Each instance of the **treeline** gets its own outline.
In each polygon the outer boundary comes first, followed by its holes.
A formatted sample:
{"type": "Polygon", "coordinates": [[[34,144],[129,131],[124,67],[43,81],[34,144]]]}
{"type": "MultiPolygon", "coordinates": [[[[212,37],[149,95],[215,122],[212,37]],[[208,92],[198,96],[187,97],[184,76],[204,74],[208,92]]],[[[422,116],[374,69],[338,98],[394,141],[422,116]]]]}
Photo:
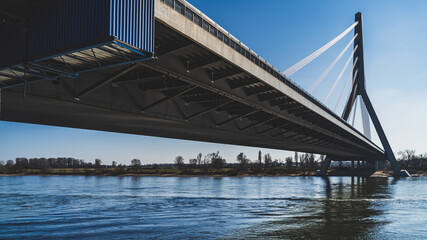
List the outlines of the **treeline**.
{"type": "Polygon", "coordinates": [[[316,159],[316,155],[307,153],[303,154],[295,153],[295,157],[286,157],[284,160],[278,159],[273,160],[270,154],[262,155],[261,151],[258,152],[257,158],[250,160],[243,152],[238,154],[235,159],[237,163],[227,163],[226,159],[221,156],[218,151],[204,155],[200,153],[194,158],[189,159],[186,165],[185,160],[182,156],[177,156],[175,159],[175,166],[180,169],[199,169],[203,171],[210,171],[210,172],[226,168],[231,168],[230,171],[239,172],[245,171],[254,173],[265,172],[271,172],[269,173],[278,172],[275,170],[280,170],[289,173],[293,171],[315,171],[320,166],[320,162],[325,158],[321,156],[316,159]]]}
{"type": "Polygon", "coordinates": [[[398,161],[400,166],[402,169],[411,170],[427,170],[427,153],[423,154],[419,154],[417,155],[415,150],[411,150],[407,149],[398,153],[399,157],[398,161]]]}
{"type": "Polygon", "coordinates": [[[250,159],[242,152],[236,156],[236,162],[230,163],[220,155],[219,151],[206,154],[199,153],[195,158],[188,159],[187,164],[182,156],[176,156],[174,163],[160,164],[153,164],[143,165],[140,159],[132,159],[130,165],[118,164],[115,160],[109,165],[103,165],[101,159],[95,159],[94,163],[69,157],[47,158],[26,158],[22,157],[4,162],[0,160],[0,173],[7,174],[30,173],[47,173],[70,174],[77,174],[81,173],[88,174],[116,174],[139,173],[178,173],[170,169],[176,169],[184,174],[195,173],[203,173],[222,172],[227,171],[231,174],[235,174],[239,172],[258,173],[262,172],[277,173],[283,172],[290,173],[300,171],[314,171],[320,164],[323,159],[322,157],[316,159],[315,154],[300,154],[296,153],[294,158],[288,157],[283,160],[279,159],[272,159],[270,154],[262,155],[260,150],[256,158],[250,159]],[[83,171],[77,171],[77,169],[86,169],[83,171]],[[58,169],[61,171],[52,171],[58,169]]]}
{"type": "Polygon", "coordinates": [[[89,162],[85,162],[84,160],[72,158],[68,157],[68,158],[64,157],[52,158],[28,158],[21,157],[14,160],[16,161],[10,160],[6,161],[6,163],[0,160],[0,173],[20,173],[28,169],[37,169],[45,171],[51,168],[102,168],[107,166],[101,164],[102,160],[96,158],[94,163],[89,162]]]}
{"type": "MultiPolygon", "coordinates": [[[[172,163],[143,165],[140,159],[132,159],[130,165],[118,164],[115,160],[109,165],[103,165],[101,159],[95,159],[94,163],[69,157],[47,158],[26,158],[22,157],[6,161],[0,161],[0,173],[6,174],[27,173],[78,174],[109,174],[113,175],[128,174],[163,174],[167,173],[198,174],[213,173],[234,175],[240,173],[294,174],[292,173],[305,174],[309,174],[319,168],[325,157],[307,153],[299,153],[295,152],[294,157],[287,157],[283,159],[272,159],[270,154],[263,155],[260,150],[257,156],[251,159],[243,153],[239,153],[231,163],[221,156],[219,151],[203,155],[201,152],[194,158],[186,160],[181,156],[177,156],[172,163]]],[[[427,154],[416,155],[414,150],[406,150],[398,153],[399,156],[398,161],[402,169],[427,171],[427,154]]],[[[350,167],[343,167],[343,162],[339,162],[339,165],[330,168],[343,170],[350,167]]]]}

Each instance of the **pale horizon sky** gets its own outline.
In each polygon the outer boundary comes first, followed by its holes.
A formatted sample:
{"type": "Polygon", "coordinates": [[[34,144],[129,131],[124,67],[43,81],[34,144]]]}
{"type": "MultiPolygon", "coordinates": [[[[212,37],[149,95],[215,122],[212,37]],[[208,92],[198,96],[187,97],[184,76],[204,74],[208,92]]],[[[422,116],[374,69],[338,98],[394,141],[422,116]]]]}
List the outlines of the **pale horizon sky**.
{"type": "MultiPolygon", "coordinates": [[[[418,155],[427,152],[427,127],[425,123],[427,118],[427,48],[425,44],[427,20],[427,1],[418,0],[410,1],[385,0],[371,1],[317,1],[313,0],[293,1],[272,0],[264,1],[192,0],[188,1],[281,71],[285,70],[322,46],[350,26],[354,21],[354,14],[359,11],[363,13],[365,71],[367,90],[379,118],[395,153],[405,149],[414,149],[418,155]]],[[[234,162],[237,154],[243,152],[251,159],[256,159],[259,150],[272,155],[273,159],[283,159],[287,156],[293,156],[293,152],[249,147],[115,133],[0,121],[0,162],[19,157],[73,157],[92,162],[99,157],[105,165],[114,161],[127,164],[134,158],[141,159],[143,164],[152,163],[172,163],[176,155],[182,155],[186,162],[200,152],[205,154],[217,151],[229,162],[234,162]]],[[[339,53],[352,37],[352,32],[317,59],[293,75],[291,79],[307,90],[339,53]]],[[[338,75],[351,53],[349,49],[337,65],[313,93],[316,98],[322,101],[338,75]]],[[[350,70],[349,67],[326,105],[333,110],[350,70]]],[[[356,115],[356,128],[361,130],[360,111],[356,115]]],[[[337,112],[341,116],[343,102],[337,112]]],[[[380,145],[378,138],[374,136],[373,141],[380,145]]],[[[371,126],[372,135],[375,135],[373,126],[371,126]]]]}

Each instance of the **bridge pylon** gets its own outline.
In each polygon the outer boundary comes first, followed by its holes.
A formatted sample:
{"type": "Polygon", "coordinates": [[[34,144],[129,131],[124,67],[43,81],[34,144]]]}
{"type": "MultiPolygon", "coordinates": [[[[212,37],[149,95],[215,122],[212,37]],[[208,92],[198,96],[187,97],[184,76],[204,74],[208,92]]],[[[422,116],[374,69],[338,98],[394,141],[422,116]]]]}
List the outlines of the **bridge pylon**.
{"type": "MultiPolygon", "coordinates": [[[[365,84],[363,40],[363,33],[362,14],[359,12],[355,14],[355,22],[358,22],[354,29],[354,34],[355,38],[354,42],[354,46],[358,46],[353,55],[353,76],[352,89],[343,112],[342,117],[346,122],[355,103],[356,97],[359,96],[362,98],[361,105],[364,104],[369,115],[372,121],[379,138],[384,149],[384,158],[388,160],[394,172],[394,177],[410,177],[410,174],[405,170],[401,170],[393,152],[390,144],[387,138],[370,100],[366,90],[365,84]]],[[[332,160],[330,156],[327,156],[324,161],[320,170],[315,175],[325,176],[332,160]]],[[[380,162],[383,159],[379,159],[380,162]]]]}

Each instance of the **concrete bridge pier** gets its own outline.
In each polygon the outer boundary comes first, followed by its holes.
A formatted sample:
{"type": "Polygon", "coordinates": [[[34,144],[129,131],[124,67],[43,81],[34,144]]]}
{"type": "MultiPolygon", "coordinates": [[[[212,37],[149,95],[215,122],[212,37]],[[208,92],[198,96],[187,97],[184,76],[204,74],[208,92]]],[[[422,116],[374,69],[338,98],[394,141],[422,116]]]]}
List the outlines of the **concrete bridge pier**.
{"type": "MultiPolygon", "coordinates": [[[[365,160],[360,161],[351,161],[351,175],[354,176],[355,170],[356,169],[365,168],[369,168],[375,171],[383,170],[386,166],[386,160],[384,159],[378,159],[380,160],[376,160],[369,162],[365,160]]],[[[315,172],[315,176],[319,176],[324,177],[328,176],[327,171],[328,170],[330,166],[332,161],[331,157],[327,156],[324,161],[323,161],[320,169],[315,172]]],[[[405,170],[401,170],[399,175],[397,176],[394,177],[410,177],[410,174],[405,170]]]]}
{"type": "Polygon", "coordinates": [[[331,158],[328,156],[326,156],[323,162],[322,162],[320,170],[318,170],[315,172],[315,176],[317,176],[326,177],[327,175],[327,171],[330,166],[331,162],[331,158]]]}

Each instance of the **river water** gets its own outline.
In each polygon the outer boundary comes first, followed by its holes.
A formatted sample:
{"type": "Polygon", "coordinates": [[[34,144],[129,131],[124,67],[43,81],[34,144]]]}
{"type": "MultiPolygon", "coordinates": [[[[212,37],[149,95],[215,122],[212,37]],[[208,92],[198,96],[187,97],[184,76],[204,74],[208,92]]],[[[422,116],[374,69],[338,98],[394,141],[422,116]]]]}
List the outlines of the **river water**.
{"type": "Polygon", "coordinates": [[[353,239],[427,239],[427,178],[412,178],[396,180],[389,178],[371,178],[331,177],[327,179],[312,177],[119,177],[81,176],[0,176],[0,239],[28,238],[75,239],[81,238],[92,239],[332,239],[340,238],[353,239]]]}

